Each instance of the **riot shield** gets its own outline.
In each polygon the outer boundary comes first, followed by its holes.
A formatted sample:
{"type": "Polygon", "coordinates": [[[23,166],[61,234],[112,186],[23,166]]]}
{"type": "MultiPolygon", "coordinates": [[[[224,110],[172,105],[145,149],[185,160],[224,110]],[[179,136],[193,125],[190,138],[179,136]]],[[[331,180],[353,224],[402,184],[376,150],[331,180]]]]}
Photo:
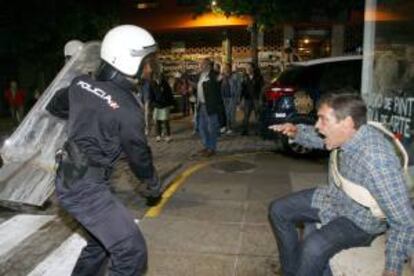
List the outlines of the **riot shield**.
{"type": "Polygon", "coordinates": [[[4,164],[0,171],[0,202],[11,205],[16,204],[25,204],[37,206],[42,206],[54,190],[55,164],[55,152],[62,145],[66,138],[67,134],[65,130],[66,121],[57,118],[51,115],[45,108],[58,89],[69,86],[73,78],[82,74],[94,74],[100,63],[100,42],[90,42],[85,44],[82,50],[74,55],[65,65],[57,75],[21,123],[8,139],[6,139],[1,148],[0,153],[4,160],[4,164]]]}

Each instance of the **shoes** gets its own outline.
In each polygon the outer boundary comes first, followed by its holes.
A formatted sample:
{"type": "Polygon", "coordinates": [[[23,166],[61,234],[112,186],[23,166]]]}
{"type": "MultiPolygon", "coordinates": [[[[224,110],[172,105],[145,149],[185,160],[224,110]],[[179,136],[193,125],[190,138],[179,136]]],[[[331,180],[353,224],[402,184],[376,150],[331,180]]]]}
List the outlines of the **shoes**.
{"type": "Polygon", "coordinates": [[[207,149],[203,149],[199,151],[196,153],[202,156],[205,156],[209,150],[207,149]]]}
{"type": "Polygon", "coordinates": [[[229,128],[226,132],[227,135],[229,135],[233,133],[234,132],[230,129],[229,128]]]}
{"type": "Polygon", "coordinates": [[[216,154],[217,153],[213,150],[208,149],[204,155],[206,157],[210,157],[216,154]]]}
{"type": "Polygon", "coordinates": [[[226,132],[226,127],[222,127],[220,130],[220,133],[223,134],[226,132]]]}
{"type": "MultiPolygon", "coordinates": [[[[168,144],[171,140],[172,142],[172,140],[171,136],[166,136],[165,138],[164,136],[164,142],[165,140],[168,144]]],[[[156,142],[160,142],[162,139],[162,137],[161,136],[157,136],[156,138],[156,142]]]]}
{"type": "Polygon", "coordinates": [[[216,154],[216,151],[215,150],[207,149],[203,149],[199,151],[198,154],[203,157],[210,157],[216,154]]]}

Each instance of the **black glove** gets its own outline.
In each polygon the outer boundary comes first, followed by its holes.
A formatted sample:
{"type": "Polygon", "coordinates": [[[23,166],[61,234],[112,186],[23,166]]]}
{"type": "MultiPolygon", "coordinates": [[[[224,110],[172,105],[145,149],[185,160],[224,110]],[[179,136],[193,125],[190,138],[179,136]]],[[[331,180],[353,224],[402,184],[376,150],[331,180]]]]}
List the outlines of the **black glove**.
{"type": "Polygon", "coordinates": [[[146,206],[151,207],[155,206],[161,201],[162,197],[160,194],[159,196],[153,197],[155,196],[150,196],[146,197],[146,206]]]}
{"type": "Polygon", "coordinates": [[[141,193],[142,196],[146,198],[146,205],[150,207],[157,205],[161,200],[162,198],[161,188],[161,184],[158,177],[156,173],[154,173],[154,175],[150,178],[143,181],[145,183],[146,187],[141,193]]]}
{"type": "Polygon", "coordinates": [[[147,206],[151,207],[156,205],[160,202],[162,198],[162,194],[158,191],[155,191],[147,189],[140,192],[141,196],[143,196],[146,200],[146,206],[147,206]]]}

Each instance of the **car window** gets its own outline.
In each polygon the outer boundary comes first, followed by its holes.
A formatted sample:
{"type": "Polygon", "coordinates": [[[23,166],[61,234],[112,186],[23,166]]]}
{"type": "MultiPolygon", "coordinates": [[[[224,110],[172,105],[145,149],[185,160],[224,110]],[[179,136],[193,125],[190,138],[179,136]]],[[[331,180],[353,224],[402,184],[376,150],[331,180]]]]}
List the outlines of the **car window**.
{"type": "Polygon", "coordinates": [[[323,65],[314,65],[312,66],[299,66],[293,67],[287,70],[282,73],[278,80],[282,85],[300,87],[315,87],[319,80],[321,73],[323,70],[323,65]]]}
{"type": "Polygon", "coordinates": [[[302,76],[301,75],[300,83],[300,87],[305,88],[315,88],[319,82],[321,76],[325,69],[325,65],[323,64],[317,64],[319,65],[314,65],[306,67],[302,76]]]}
{"type": "Polygon", "coordinates": [[[278,79],[278,83],[279,82],[284,85],[288,86],[293,85],[295,84],[303,73],[304,69],[304,67],[300,66],[297,66],[289,68],[282,73],[278,79]]]}
{"type": "Polygon", "coordinates": [[[319,88],[320,92],[323,93],[330,91],[339,90],[346,91],[347,87],[353,90],[360,91],[361,84],[361,80],[362,60],[349,60],[347,61],[334,62],[326,64],[326,69],[323,73],[320,79],[319,88]]]}

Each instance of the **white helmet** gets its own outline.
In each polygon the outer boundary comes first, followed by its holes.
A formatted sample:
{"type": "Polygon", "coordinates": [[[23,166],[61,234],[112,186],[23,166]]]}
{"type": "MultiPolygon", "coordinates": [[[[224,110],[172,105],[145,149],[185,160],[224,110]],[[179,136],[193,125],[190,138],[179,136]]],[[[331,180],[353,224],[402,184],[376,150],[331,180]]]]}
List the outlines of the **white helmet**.
{"type": "Polygon", "coordinates": [[[81,41],[77,40],[71,40],[65,44],[64,51],[64,56],[66,57],[70,57],[74,55],[75,54],[83,48],[83,44],[81,41]]]}
{"type": "Polygon", "coordinates": [[[101,49],[101,58],[117,70],[128,76],[136,76],[140,67],[140,65],[143,59],[150,54],[155,52],[157,48],[156,42],[150,33],[144,29],[133,25],[121,25],[110,30],[105,36],[102,42],[101,49]]]}

